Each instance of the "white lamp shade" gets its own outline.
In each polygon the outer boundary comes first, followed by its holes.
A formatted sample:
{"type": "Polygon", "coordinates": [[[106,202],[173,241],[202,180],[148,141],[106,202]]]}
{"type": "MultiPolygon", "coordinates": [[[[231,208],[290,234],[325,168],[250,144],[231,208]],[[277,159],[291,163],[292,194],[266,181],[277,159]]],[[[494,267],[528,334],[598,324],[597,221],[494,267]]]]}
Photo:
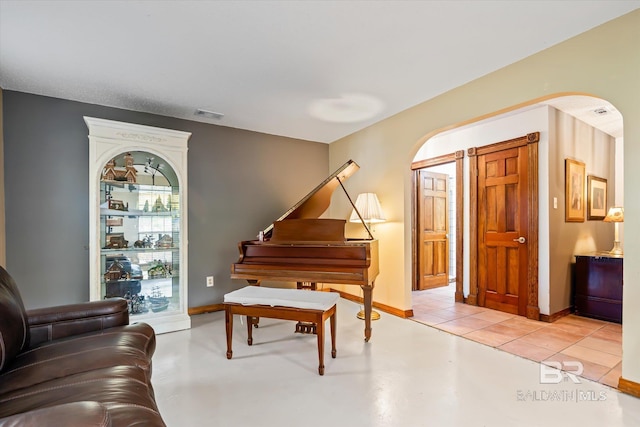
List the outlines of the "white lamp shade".
{"type": "Polygon", "coordinates": [[[604,222],[623,222],[624,220],[624,211],[623,207],[611,207],[608,212],[605,218],[604,217],[604,222]]]}
{"type": "MultiPolygon", "coordinates": [[[[358,195],[355,205],[363,220],[367,223],[378,223],[386,221],[386,219],[382,211],[380,203],[375,193],[362,193],[358,195]]],[[[350,222],[361,222],[357,212],[353,210],[350,218],[350,222]]]]}

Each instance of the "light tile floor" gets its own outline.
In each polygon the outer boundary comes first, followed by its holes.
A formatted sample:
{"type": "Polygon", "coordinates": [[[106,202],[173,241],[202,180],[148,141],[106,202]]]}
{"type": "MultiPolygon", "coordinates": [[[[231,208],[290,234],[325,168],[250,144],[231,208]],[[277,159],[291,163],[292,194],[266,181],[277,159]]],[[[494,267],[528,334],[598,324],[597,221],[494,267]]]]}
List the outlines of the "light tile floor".
{"type": "MultiPolygon", "coordinates": [[[[557,365],[557,362],[581,362],[583,367],[582,377],[616,388],[621,374],[622,346],[621,325],[574,315],[565,316],[553,323],[534,321],[518,316],[485,308],[454,302],[455,283],[445,287],[413,292],[413,320],[456,335],[538,362],[557,365]]],[[[569,371],[576,365],[567,364],[569,371]]]]}

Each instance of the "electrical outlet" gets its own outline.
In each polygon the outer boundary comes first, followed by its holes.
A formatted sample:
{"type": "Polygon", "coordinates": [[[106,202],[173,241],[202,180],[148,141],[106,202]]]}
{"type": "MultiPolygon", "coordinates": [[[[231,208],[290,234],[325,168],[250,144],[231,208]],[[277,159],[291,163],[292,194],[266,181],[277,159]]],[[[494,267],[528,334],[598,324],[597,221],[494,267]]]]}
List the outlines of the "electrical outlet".
{"type": "Polygon", "coordinates": [[[213,287],[214,285],[214,276],[207,276],[206,281],[206,286],[209,287],[213,287]]]}

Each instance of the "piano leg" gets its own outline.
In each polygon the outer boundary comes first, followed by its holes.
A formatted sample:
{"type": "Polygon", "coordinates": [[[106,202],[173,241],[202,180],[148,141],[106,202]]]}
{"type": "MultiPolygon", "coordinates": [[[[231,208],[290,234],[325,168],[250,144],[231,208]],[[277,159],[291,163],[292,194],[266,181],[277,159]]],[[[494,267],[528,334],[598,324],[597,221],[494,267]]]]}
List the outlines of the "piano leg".
{"type": "MultiPolygon", "coordinates": [[[[295,333],[310,334],[317,334],[317,324],[310,322],[297,322],[295,330],[295,333]]],[[[316,291],[317,287],[315,282],[297,282],[297,290],[309,290],[316,291]]]]}
{"type": "Polygon", "coordinates": [[[297,282],[297,289],[302,290],[302,289],[307,290],[317,290],[317,286],[315,282],[297,282]]]}
{"type": "Polygon", "coordinates": [[[363,290],[364,303],[365,321],[365,342],[368,342],[370,340],[372,328],[371,327],[372,300],[373,282],[371,285],[361,285],[361,289],[363,290]]]}

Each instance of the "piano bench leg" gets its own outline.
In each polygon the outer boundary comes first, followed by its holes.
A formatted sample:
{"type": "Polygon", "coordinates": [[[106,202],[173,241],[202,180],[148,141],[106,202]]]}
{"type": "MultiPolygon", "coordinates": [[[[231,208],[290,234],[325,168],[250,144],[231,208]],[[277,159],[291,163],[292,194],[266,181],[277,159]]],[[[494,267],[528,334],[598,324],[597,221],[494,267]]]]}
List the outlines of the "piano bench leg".
{"type": "Polygon", "coordinates": [[[331,354],[332,358],[336,358],[337,351],[336,348],[336,313],[334,312],[330,317],[330,325],[331,341],[332,349],[331,354]]]}
{"type": "Polygon", "coordinates": [[[317,342],[319,361],[319,366],[318,370],[320,376],[324,375],[324,367],[325,369],[324,362],[324,323],[322,314],[318,316],[317,329],[317,342]]]}
{"type": "Polygon", "coordinates": [[[232,359],[232,345],[233,323],[233,315],[231,311],[230,307],[226,306],[225,309],[225,318],[227,349],[226,355],[227,359],[232,359]]]}

